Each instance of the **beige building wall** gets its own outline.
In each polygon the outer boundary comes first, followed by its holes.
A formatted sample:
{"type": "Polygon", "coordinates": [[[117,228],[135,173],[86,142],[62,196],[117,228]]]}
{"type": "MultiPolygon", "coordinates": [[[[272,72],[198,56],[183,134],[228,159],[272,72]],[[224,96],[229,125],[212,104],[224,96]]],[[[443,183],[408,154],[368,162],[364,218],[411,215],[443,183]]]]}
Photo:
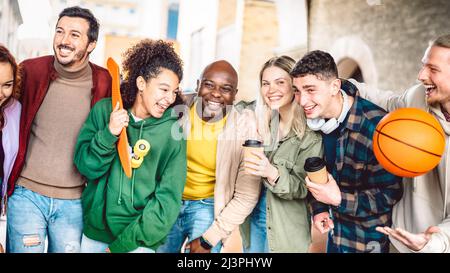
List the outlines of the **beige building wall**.
{"type": "Polygon", "coordinates": [[[234,24],[236,20],[236,14],[237,0],[219,0],[219,10],[218,25],[218,29],[234,24]]]}
{"type": "Polygon", "coordinates": [[[119,64],[121,70],[122,68],[123,54],[124,54],[126,50],[135,44],[141,39],[137,38],[132,38],[128,37],[120,36],[105,35],[105,42],[104,57],[105,55],[104,61],[102,65],[106,68],[106,63],[108,58],[111,57],[119,64]]]}
{"type": "MultiPolygon", "coordinates": [[[[105,58],[103,66],[106,67],[107,58],[111,57],[118,63],[121,69],[122,67],[123,55],[126,51],[128,49],[136,44],[143,39],[147,39],[145,38],[120,36],[106,35],[105,38],[105,58]]],[[[174,47],[175,51],[179,54],[179,45],[177,41],[170,40],[174,47]]]]}
{"type": "Polygon", "coordinates": [[[237,101],[241,100],[250,101],[255,100],[259,90],[259,82],[258,84],[259,71],[262,66],[269,58],[274,56],[274,49],[278,44],[278,22],[276,8],[276,4],[269,1],[248,0],[244,2],[243,22],[241,48],[240,55],[239,80],[239,91],[237,95],[237,101]]]}

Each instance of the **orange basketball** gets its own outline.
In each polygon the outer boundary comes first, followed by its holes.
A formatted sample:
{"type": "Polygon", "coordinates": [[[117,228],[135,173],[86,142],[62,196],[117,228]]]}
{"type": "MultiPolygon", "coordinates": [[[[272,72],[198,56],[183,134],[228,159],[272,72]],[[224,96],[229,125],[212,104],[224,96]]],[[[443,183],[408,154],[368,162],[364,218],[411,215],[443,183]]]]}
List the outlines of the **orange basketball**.
{"type": "Polygon", "coordinates": [[[445,148],[445,134],[439,122],[430,114],[422,110],[415,108],[402,108],[388,114],[381,120],[377,126],[373,138],[373,151],[379,163],[388,171],[398,176],[407,177],[415,177],[426,173],[438,165],[445,148]]]}

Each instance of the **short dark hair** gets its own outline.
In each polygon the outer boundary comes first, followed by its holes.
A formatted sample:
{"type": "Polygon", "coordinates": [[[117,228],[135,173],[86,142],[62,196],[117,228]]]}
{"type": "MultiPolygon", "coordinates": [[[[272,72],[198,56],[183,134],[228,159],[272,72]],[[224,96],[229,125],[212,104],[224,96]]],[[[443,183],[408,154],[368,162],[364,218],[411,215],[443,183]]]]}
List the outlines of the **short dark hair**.
{"type": "MultiPolygon", "coordinates": [[[[139,42],[127,50],[123,55],[124,59],[122,65],[125,78],[121,85],[122,96],[125,109],[131,108],[135,101],[138,92],[136,84],[136,80],[140,75],[147,81],[158,76],[161,72],[163,68],[171,71],[177,75],[179,81],[181,82],[183,75],[183,63],[174,48],[172,43],[161,40],[156,40],[144,39],[139,42]]],[[[175,102],[172,106],[182,103],[181,97],[177,94],[177,98],[175,102]]]]}
{"type": "Polygon", "coordinates": [[[305,54],[303,58],[298,61],[293,69],[290,74],[293,78],[302,77],[308,75],[308,74],[317,76],[319,79],[326,80],[334,78],[338,78],[338,72],[336,64],[333,58],[329,53],[320,50],[316,50],[305,54]]]}
{"type": "Polygon", "coordinates": [[[94,16],[92,12],[88,9],[82,8],[78,6],[72,6],[74,7],[69,7],[64,9],[59,15],[58,21],[58,23],[61,18],[65,16],[70,17],[75,17],[82,18],[88,21],[89,24],[88,37],[90,43],[98,40],[99,30],[99,25],[98,21],[94,16]]]}

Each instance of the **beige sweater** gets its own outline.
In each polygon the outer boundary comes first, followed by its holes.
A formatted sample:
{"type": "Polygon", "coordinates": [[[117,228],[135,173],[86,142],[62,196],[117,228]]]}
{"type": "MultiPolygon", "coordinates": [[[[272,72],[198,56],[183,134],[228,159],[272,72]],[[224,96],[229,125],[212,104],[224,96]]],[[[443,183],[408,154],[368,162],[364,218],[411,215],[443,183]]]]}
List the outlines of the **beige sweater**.
{"type": "MultiPolygon", "coordinates": [[[[413,178],[403,178],[404,192],[402,199],[395,206],[393,212],[393,228],[399,227],[413,233],[419,233],[424,232],[429,226],[438,226],[441,231],[432,235],[431,239],[425,247],[420,252],[450,253],[450,123],[446,121],[444,116],[439,108],[430,106],[426,104],[425,90],[422,85],[416,85],[407,90],[402,94],[398,94],[391,91],[382,91],[372,87],[350,80],[353,84],[357,85],[362,97],[366,98],[389,111],[405,107],[413,107],[422,109],[434,115],[440,123],[444,130],[446,135],[446,146],[444,154],[439,164],[436,168],[424,175],[413,178]]],[[[392,244],[396,247],[399,252],[414,252],[401,243],[391,238],[392,244]]]]}
{"type": "Polygon", "coordinates": [[[17,184],[45,196],[62,199],[76,199],[80,198],[85,183],[73,164],[73,157],[76,140],[79,132],[90,111],[92,80],[92,72],[87,60],[83,66],[75,71],[64,68],[56,60],[54,65],[59,77],[51,82],[44,100],[33,122],[25,165],[17,184]]]}
{"type": "MultiPolygon", "coordinates": [[[[203,235],[206,240],[215,246],[220,240],[225,245],[228,238],[231,234],[246,218],[257,204],[261,188],[261,181],[260,177],[246,174],[241,165],[244,156],[242,146],[246,139],[257,137],[255,118],[253,112],[249,110],[243,110],[239,113],[234,106],[228,115],[226,124],[218,139],[216,165],[216,179],[214,193],[214,203],[215,219],[212,225],[203,235]]],[[[186,120],[182,121],[184,128],[190,128],[189,115],[185,115],[186,120]]],[[[193,99],[191,98],[188,106],[192,105],[193,99]]]]}

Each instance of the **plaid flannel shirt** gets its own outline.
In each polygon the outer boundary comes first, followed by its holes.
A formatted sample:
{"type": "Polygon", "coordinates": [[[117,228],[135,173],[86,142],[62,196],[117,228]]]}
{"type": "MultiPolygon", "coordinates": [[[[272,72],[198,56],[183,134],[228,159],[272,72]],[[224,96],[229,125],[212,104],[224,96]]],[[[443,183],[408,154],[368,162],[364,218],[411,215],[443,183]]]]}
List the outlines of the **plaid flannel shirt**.
{"type": "Polygon", "coordinates": [[[343,81],[342,89],[351,95],[355,96],[355,100],[349,112],[346,124],[342,128],[336,144],[336,160],[331,172],[341,191],[342,201],[338,207],[333,207],[319,202],[313,198],[310,203],[313,215],[327,211],[331,208],[331,212],[335,227],[332,234],[332,248],[340,252],[387,252],[389,247],[388,237],[374,230],[378,226],[391,226],[392,207],[402,198],[403,191],[400,177],[395,176],[383,169],[373,154],[372,139],[377,124],[386,113],[385,111],[372,103],[359,97],[356,87],[349,82],[343,81]]]}

